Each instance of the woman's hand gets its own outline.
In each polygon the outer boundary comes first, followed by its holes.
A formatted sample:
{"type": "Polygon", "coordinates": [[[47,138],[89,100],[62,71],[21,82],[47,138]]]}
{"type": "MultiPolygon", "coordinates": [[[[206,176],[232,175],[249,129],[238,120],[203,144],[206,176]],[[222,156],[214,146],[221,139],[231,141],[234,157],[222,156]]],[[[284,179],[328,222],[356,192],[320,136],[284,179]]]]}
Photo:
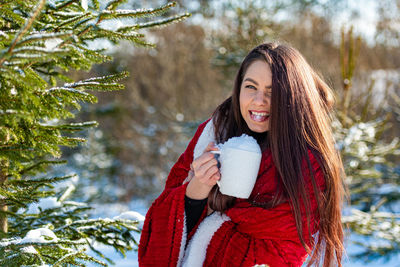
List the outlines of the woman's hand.
{"type": "Polygon", "coordinates": [[[193,199],[203,199],[208,197],[208,195],[212,188],[220,178],[219,168],[217,167],[218,161],[214,158],[214,154],[210,153],[210,151],[218,151],[218,148],[214,147],[214,142],[210,142],[204,151],[203,154],[194,160],[191,165],[191,170],[189,173],[190,182],[189,183],[186,190],[186,196],[193,199]]]}

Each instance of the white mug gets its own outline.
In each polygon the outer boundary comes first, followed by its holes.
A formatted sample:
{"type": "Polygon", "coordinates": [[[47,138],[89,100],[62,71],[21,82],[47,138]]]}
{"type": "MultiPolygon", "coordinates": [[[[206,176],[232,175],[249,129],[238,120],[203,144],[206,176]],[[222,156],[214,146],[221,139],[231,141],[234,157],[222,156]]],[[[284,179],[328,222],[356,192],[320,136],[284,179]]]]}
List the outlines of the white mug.
{"type": "Polygon", "coordinates": [[[221,178],[217,183],[222,194],[246,199],[250,196],[256,181],[261,160],[261,151],[249,151],[242,148],[237,148],[223,145],[219,145],[220,149],[219,151],[210,151],[211,153],[220,155],[219,157],[221,178]]]}

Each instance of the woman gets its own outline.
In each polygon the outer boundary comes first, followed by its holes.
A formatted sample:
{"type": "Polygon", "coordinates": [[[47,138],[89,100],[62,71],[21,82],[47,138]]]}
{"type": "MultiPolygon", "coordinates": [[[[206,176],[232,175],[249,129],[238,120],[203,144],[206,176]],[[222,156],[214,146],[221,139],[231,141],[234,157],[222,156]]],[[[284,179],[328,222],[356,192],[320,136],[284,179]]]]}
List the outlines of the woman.
{"type": "Polygon", "coordinates": [[[257,264],[266,264],[270,266],[301,266],[309,255],[308,265],[340,266],[343,249],[343,232],[341,222],[341,207],[344,190],[341,176],[343,176],[341,160],[334,148],[334,141],[331,133],[329,112],[333,103],[331,91],[296,50],[287,46],[267,43],[254,48],[243,61],[237,74],[232,95],[216,109],[211,119],[201,124],[185,151],[171,170],[164,191],[153,203],[146,216],[139,247],[139,266],[253,266],[257,264]],[[256,183],[249,199],[242,199],[221,195],[216,184],[220,177],[218,163],[210,151],[217,150],[214,143],[222,143],[234,136],[239,136],[244,133],[253,136],[262,147],[262,158],[256,183]]]}

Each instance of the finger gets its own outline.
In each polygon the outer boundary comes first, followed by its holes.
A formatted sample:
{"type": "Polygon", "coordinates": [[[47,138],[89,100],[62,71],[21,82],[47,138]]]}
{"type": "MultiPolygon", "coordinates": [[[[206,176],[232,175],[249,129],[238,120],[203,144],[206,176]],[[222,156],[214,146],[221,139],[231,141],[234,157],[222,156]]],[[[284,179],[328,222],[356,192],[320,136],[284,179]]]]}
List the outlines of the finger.
{"type": "Polygon", "coordinates": [[[207,152],[204,153],[193,161],[192,164],[193,169],[199,168],[201,166],[207,162],[213,159],[214,158],[214,154],[207,152]]]}
{"type": "Polygon", "coordinates": [[[215,169],[215,167],[211,167],[208,172],[205,176],[206,178],[208,175],[208,178],[203,182],[209,185],[215,185],[220,178],[220,174],[218,169],[215,169]]]}
{"type": "Polygon", "coordinates": [[[214,142],[210,142],[204,151],[205,152],[213,151],[217,151],[219,150],[218,147],[216,147],[214,142]]]}
{"type": "Polygon", "coordinates": [[[195,174],[199,176],[203,176],[207,173],[208,169],[209,169],[214,166],[216,167],[218,165],[218,161],[214,158],[212,157],[211,159],[205,162],[200,166],[197,167],[199,168],[195,168],[195,174]]]}
{"type": "Polygon", "coordinates": [[[216,182],[220,180],[221,178],[220,172],[217,172],[217,173],[213,175],[210,179],[211,180],[215,181],[216,182]]]}
{"type": "Polygon", "coordinates": [[[203,177],[204,177],[205,181],[208,182],[211,180],[212,180],[213,176],[218,174],[219,172],[219,171],[218,167],[215,166],[211,166],[206,172],[203,177]]]}
{"type": "Polygon", "coordinates": [[[192,166],[195,168],[200,166],[211,159],[215,157],[214,154],[210,153],[208,153],[206,152],[212,151],[216,151],[220,150],[216,147],[214,142],[210,142],[207,146],[203,152],[203,154],[195,159],[192,163],[192,166]]]}
{"type": "Polygon", "coordinates": [[[213,142],[209,142],[207,146],[204,150],[203,152],[207,152],[210,151],[211,148],[215,146],[215,143],[213,142]]]}
{"type": "Polygon", "coordinates": [[[214,180],[216,181],[220,180],[221,176],[220,170],[218,168],[217,171],[213,174],[211,175],[210,180],[214,180]]]}

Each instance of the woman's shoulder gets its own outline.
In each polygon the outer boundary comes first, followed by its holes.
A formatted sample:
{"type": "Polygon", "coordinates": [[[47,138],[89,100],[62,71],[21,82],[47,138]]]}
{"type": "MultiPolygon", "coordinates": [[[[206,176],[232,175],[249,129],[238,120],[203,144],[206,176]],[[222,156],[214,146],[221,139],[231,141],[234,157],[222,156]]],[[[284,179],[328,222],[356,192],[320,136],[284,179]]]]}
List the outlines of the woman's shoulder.
{"type": "MultiPolygon", "coordinates": [[[[199,124],[192,139],[190,143],[193,143],[193,145],[197,144],[201,136],[205,134],[205,130],[208,131],[210,130],[205,128],[210,128],[210,127],[212,123],[211,119],[213,118],[209,118],[199,124]]],[[[190,147],[190,144],[189,145],[190,147]]]]}
{"type": "Polygon", "coordinates": [[[212,122],[212,117],[209,117],[198,125],[195,133],[193,137],[200,136],[206,127],[207,126],[209,127],[212,122]]]}
{"type": "Polygon", "coordinates": [[[209,118],[199,125],[194,137],[193,136],[193,140],[196,140],[194,145],[193,148],[194,158],[196,158],[202,154],[204,150],[210,142],[215,142],[215,138],[214,127],[213,123],[212,118],[209,118]]]}

